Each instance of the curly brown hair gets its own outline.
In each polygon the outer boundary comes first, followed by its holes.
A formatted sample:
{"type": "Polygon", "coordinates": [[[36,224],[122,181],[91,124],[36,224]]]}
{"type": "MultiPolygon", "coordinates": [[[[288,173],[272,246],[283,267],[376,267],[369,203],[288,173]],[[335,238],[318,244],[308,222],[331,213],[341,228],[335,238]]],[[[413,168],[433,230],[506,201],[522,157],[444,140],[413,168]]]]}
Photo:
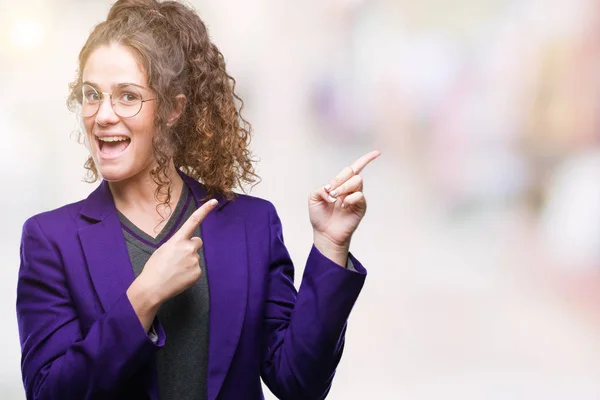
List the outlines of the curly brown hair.
{"type": "MultiPolygon", "coordinates": [[[[70,84],[70,93],[67,104],[71,111],[76,111],[81,103],[82,71],[89,56],[99,46],[116,43],[126,46],[135,53],[148,77],[148,86],[156,93],[158,100],[157,116],[155,121],[156,131],[153,141],[153,151],[157,165],[151,172],[152,179],[157,183],[156,198],[168,205],[171,197],[171,184],[167,172],[171,159],[177,168],[204,184],[210,197],[221,195],[229,200],[235,198],[234,184],[243,190],[243,183],[251,184],[260,179],[255,172],[250,150],[251,126],[241,115],[243,102],[235,92],[235,81],[227,72],[223,55],[211,41],[205,25],[196,12],[190,7],[175,1],[160,2],[153,0],[119,0],[111,7],[106,20],[95,26],[79,55],[79,65],[75,81],[70,84]],[[176,123],[169,128],[166,123],[170,112],[176,107],[176,96],[180,94],[185,94],[187,101],[185,109],[176,123]]],[[[99,176],[91,155],[83,165],[87,170],[86,181],[95,182],[99,176]]],[[[77,133],[81,142],[84,134],[81,130],[77,133]]]]}

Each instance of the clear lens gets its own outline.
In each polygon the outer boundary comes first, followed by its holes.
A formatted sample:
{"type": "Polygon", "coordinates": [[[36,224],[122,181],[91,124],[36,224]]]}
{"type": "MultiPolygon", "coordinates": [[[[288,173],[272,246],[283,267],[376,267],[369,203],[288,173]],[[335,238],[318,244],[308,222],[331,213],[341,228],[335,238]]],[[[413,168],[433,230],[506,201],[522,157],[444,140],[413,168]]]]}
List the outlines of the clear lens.
{"type": "Polygon", "coordinates": [[[134,116],[139,113],[142,105],[142,97],[141,93],[137,87],[124,85],[126,86],[122,86],[116,87],[112,94],[112,100],[113,108],[116,114],[124,118],[129,118],[134,116]]]}
{"type": "Polygon", "coordinates": [[[101,100],[101,95],[96,89],[89,85],[85,84],[82,87],[82,97],[81,112],[81,116],[85,118],[90,117],[98,111],[101,100]]]}

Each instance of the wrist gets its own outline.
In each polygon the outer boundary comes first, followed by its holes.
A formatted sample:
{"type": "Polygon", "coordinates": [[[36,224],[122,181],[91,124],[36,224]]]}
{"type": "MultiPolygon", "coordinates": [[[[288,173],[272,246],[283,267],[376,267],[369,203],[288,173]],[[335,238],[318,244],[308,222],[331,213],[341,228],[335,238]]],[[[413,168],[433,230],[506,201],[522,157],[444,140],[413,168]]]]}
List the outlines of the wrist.
{"type": "Polygon", "coordinates": [[[340,244],[334,242],[328,238],[318,233],[314,233],[314,245],[317,249],[322,254],[327,258],[339,265],[346,268],[349,251],[349,247],[350,243],[346,243],[340,244]]]}
{"type": "Polygon", "coordinates": [[[160,297],[157,290],[156,290],[142,278],[142,274],[139,277],[135,279],[127,290],[127,294],[131,302],[135,304],[134,308],[145,314],[155,314],[160,306],[163,302],[160,297]]]}

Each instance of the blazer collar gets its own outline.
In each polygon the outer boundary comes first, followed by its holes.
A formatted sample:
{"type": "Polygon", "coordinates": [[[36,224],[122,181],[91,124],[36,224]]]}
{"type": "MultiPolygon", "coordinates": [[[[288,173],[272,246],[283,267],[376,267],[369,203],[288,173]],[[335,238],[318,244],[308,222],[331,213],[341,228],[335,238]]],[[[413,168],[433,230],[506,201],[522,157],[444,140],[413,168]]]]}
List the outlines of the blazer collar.
{"type": "MultiPolygon", "coordinates": [[[[114,213],[116,214],[116,210],[113,197],[108,183],[105,179],[100,184],[88,197],[84,202],[80,212],[84,216],[89,219],[97,221],[103,221],[109,214],[114,213]]],[[[204,185],[194,179],[181,171],[177,169],[178,173],[190,189],[196,202],[199,206],[209,199],[207,197],[207,191],[204,185]]],[[[216,197],[219,202],[217,209],[218,210],[225,206],[229,201],[220,195],[216,197]]]]}

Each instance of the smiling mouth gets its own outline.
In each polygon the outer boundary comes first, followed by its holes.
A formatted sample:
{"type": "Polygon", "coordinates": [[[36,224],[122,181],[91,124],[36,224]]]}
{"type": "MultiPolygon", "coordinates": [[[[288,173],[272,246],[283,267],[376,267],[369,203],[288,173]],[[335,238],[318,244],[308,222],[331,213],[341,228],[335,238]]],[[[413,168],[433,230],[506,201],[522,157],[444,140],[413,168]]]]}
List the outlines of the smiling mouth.
{"type": "Polygon", "coordinates": [[[126,150],[131,142],[131,139],[123,136],[118,137],[106,137],[102,138],[98,137],[96,138],[98,142],[99,150],[103,155],[111,156],[115,156],[121,153],[126,150]]]}

